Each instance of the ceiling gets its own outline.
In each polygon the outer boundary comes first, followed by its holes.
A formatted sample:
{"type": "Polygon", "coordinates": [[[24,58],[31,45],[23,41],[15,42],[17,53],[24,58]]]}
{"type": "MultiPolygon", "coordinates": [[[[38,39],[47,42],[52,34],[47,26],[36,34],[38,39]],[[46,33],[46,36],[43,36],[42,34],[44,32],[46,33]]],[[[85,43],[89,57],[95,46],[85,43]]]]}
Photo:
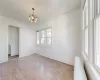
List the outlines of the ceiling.
{"type": "Polygon", "coordinates": [[[75,8],[80,6],[80,4],[81,0],[0,0],[0,15],[8,17],[15,19],[19,21],[22,21],[26,23],[29,23],[28,18],[29,14],[33,12],[32,11],[31,8],[35,8],[35,14],[37,15],[38,19],[38,24],[41,23],[42,23],[56,16],[58,16],[75,8]]]}

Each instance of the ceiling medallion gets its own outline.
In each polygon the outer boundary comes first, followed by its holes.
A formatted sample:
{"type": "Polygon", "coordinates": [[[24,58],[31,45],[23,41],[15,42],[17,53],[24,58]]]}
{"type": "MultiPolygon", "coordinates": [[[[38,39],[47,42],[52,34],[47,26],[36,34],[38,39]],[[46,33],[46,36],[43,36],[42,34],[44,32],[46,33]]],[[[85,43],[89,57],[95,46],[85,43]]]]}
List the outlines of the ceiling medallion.
{"type": "Polygon", "coordinates": [[[36,9],[32,8],[33,13],[29,15],[29,21],[32,22],[36,23],[38,19],[37,20],[37,16],[34,14],[34,10],[36,9]]]}

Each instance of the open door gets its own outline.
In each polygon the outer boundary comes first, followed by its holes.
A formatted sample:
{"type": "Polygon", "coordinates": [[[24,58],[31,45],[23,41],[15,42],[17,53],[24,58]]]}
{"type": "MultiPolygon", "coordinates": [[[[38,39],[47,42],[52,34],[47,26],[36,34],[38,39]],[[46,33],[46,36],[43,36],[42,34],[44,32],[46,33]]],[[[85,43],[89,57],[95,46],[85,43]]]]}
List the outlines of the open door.
{"type": "Polygon", "coordinates": [[[9,33],[8,38],[8,55],[11,56],[18,56],[19,54],[19,28],[11,26],[9,26],[8,31],[8,35],[9,33]]]}

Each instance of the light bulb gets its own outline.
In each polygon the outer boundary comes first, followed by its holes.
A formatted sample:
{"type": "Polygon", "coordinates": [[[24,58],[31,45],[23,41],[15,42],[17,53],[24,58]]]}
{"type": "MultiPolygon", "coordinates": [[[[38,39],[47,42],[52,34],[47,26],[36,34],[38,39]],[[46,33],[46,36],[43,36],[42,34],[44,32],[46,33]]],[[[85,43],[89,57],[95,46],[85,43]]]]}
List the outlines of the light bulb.
{"type": "Polygon", "coordinates": [[[34,20],[35,24],[36,23],[38,19],[36,17],[34,20]]]}
{"type": "Polygon", "coordinates": [[[32,14],[31,19],[34,19],[34,16],[32,14]]]}
{"type": "Polygon", "coordinates": [[[30,16],[29,18],[29,22],[31,20],[30,16]]]}

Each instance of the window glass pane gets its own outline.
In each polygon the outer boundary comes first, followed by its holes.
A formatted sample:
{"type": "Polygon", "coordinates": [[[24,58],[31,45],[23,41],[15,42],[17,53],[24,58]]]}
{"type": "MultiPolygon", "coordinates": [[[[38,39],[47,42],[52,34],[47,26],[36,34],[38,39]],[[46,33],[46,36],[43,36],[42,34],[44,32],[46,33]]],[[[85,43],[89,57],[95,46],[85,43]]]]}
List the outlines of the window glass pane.
{"type": "Polygon", "coordinates": [[[84,9],[84,24],[86,28],[88,25],[88,1],[86,0],[85,6],[84,9]]]}
{"type": "Polygon", "coordinates": [[[95,53],[96,57],[96,60],[95,58],[96,61],[95,60],[96,64],[99,68],[100,66],[100,16],[98,19],[97,17],[96,24],[96,32],[95,30],[96,34],[96,47],[95,51],[96,49],[96,55],[95,53]]]}
{"type": "Polygon", "coordinates": [[[94,0],[90,0],[90,19],[92,20],[94,16],[94,0]]]}
{"type": "Polygon", "coordinates": [[[46,30],[41,30],[41,37],[46,37],[46,30]]]}
{"type": "Polygon", "coordinates": [[[51,28],[49,29],[47,29],[47,37],[51,37],[51,28]]]}
{"type": "Polygon", "coordinates": [[[88,6],[86,9],[86,26],[88,26],[88,6]]]}
{"type": "Polygon", "coordinates": [[[39,36],[40,38],[39,33],[40,32],[37,32],[37,44],[40,44],[39,36]]]}
{"type": "Polygon", "coordinates": [[[83,11],[83,30],[85,26],[84,25],[85,24],[84,19],[85,15],[84,17],[84,9],[83,11]]]}
{"type": "Polygon", "coordinates": [[[51,28],[47,28],[49,29],[40,30],[42,31],[37,31],[37,44],[40,44],[45,46],[46,45],[50,46],[51,44],[51,35],[52,37],[51,32],[51,28]]]}
{"type": "Polygon", "coordinates": [[[51,38],[47,38],[47,45],[50,46],[51,44],[51,38]]]}
{"type": "Polygon", "coordinates": [[[46,38],[41,38],[41,43],[42,45],[46,45],[46,38]]]}
{"type": "Polygon", "coordinates": [[[100,12],[100,0],[97,0],[97,8],[99,14],[100,12]]]}
{"type": "Polygon", "coordinates": [[[88,54],[88,28],[86,28],[85,31],[85,53],[88,54]]]}

